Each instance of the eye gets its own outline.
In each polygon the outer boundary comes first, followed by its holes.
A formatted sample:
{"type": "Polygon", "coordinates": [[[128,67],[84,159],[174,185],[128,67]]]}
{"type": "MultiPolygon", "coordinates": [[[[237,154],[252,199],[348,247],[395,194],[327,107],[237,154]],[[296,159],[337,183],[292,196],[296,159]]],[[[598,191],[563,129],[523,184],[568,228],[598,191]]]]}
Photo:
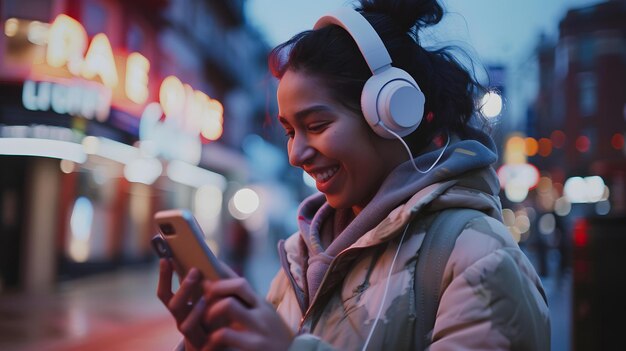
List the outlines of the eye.
{"type": "Polygon", "coordinates": [[[294,133],[295,133],[293,129],[291,129],[285,128],[285,136],[291,139],[292,137],[293,139],[294,133]]]}
{"type": "Polygon", "coordinates": [[[318,133],[321,132],[326,129],[326,128],[329,124],[329,122],[316,122],[308,125],[307,128],[310,131],[314,133],[318,133]]]}

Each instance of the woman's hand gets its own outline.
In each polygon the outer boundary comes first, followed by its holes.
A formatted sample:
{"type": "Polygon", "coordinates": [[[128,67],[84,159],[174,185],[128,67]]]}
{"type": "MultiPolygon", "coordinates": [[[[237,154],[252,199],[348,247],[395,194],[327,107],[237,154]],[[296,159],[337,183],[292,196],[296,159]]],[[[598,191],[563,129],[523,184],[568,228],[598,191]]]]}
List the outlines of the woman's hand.
{"type": "Polygon", "coordinates": [[[207,333],[203,329],[201,321],[206,307],[205,299],[201,297],[192,305],[191,303],[194,295],[201,291],[202,286],[201,277],[199,270],[192,268],[184,279],[181,281],[180,286],[176,293],[172,293],[172,282],[173,270],[172,263],[167,259],[162,258],[159,263],[160,269],[159,280],[157,290],[157,295],[162,302],[174,317],[179,331],[184,335],[185,339],[186,349],[192,347],[199,350],[205,343],[207,339],[207,333]]]}
{"type": "Polygon", "coordinates": [[[288,349],[294,336],[289,328],[271,305],[264,300],[259,298],[244,278],[234,278],[212,282],[204,281],[204,301],[206,308],[203,318],[204,329],[208,331],[208,337],[202,351],[220,350],[226,348],[233,348],[239,350],[260,350],[267,351],[278,350],[283,351],[288,349]]]}

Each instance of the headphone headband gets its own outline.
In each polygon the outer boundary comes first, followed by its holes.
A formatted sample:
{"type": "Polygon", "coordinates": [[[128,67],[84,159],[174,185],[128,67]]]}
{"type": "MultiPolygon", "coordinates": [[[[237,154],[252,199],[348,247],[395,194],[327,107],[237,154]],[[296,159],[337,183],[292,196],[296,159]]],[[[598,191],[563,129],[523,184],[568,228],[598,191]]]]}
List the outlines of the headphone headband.
{"type": "Polygon", "coordinates": [[[390,55],[382,40],[376,31],[360,12],[350,8],[341,8],[320,18],[315,25],[314,30],[330,25],[337,25],[347,31],[357,45],[371,72],[372,76],[365,82],[361,94],[361,109],[366,120],[375,133],[384,138],[401,138],[411,133],[418,128],[422,118],[425,98],[416,82],[409,73],[397,67],[393,67],[390,55]]]}
{"type": "Polygon", "coordinates": [[[337,25],[345,29],[353,38],[366,61],[372,73],[375,74],[380,70],[390,66],[392,62],[391,58],[385,47],[384,43],[369,22],[358,12],[350,8],[341,8],[320,18],[315,24],[314,29],[318,29],[331,24],[337,25]]]}

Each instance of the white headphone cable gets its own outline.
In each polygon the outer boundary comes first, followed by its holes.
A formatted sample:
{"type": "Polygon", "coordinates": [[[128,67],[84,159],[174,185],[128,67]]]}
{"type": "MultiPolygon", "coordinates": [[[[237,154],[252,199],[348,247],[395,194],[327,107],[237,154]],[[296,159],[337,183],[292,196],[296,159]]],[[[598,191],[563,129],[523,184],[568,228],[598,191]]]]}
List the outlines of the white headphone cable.
{"type": "Polygon", "coordinates": [[[388,132],[396,137],[403,145],[407,151],[410,157],[413,166],[415,170],[423,174],[427,173],[434,168],[434,167],[440,160],[449,145],[450,141],[450,136],[448,132],[446,132],[447,139],[445,145],[443,149],[437,158],[431,166],[425,171],[420,170],[417,166],[410,149],[404,140],[398,134],[391,130],[381,121],[378,124],[384,129],[388,132]]]}
{"type": "MultiPolygon", "coordinates": [[[[384,291],[381,303],[375,319],[364,344],[361,350],[364,351],[366,350],[373,335],[376,326],[380,318],[388,292],[391,276],[398,256],[410,224],[409,222],[405,228],[392,261],[390,269],[388,273],[384,291]]],[[[398,139],[403,145],[409,154],[413,167],[419,172],[423,174],[427,173],[435,167],[435,166],[440,160],[450,143],[450,137],[448,132],[446,132],[447,139],[442,151],[432,165],[427,170],[423,171],[418,168],[409,147],[403,139],[398,134],[391,130],[381,122],[378,123],[387,131],[398,139]]]]}
{"type": "Polygon", "coordinates": [[[393,258],[390,269],[388,273],[384,291],[381,303],[375,319],[367,338],[361,350],[365,351],[373,335],[373,333],[382,313],[382,312],[388,291],[390,283],[390,279],[402,244],[405,238],[410,223],[408,223],[405,228],[397,249],[393,258]]]}

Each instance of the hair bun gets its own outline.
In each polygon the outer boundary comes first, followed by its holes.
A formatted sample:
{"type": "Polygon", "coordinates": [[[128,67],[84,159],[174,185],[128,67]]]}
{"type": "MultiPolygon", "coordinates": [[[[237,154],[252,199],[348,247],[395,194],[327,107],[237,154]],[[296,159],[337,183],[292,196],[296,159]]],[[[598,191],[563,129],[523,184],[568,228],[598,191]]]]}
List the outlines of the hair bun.
{"type": "Polygon", "coordinates": [[[365,12],[382,13],[386,14],[394,19],[398,26],[406,32],[410,31],[414,27],[420,28],[436,24],[440,22],[443,16],[443,9],[437,0],[360,0],[360,9],[365,12]]]}

